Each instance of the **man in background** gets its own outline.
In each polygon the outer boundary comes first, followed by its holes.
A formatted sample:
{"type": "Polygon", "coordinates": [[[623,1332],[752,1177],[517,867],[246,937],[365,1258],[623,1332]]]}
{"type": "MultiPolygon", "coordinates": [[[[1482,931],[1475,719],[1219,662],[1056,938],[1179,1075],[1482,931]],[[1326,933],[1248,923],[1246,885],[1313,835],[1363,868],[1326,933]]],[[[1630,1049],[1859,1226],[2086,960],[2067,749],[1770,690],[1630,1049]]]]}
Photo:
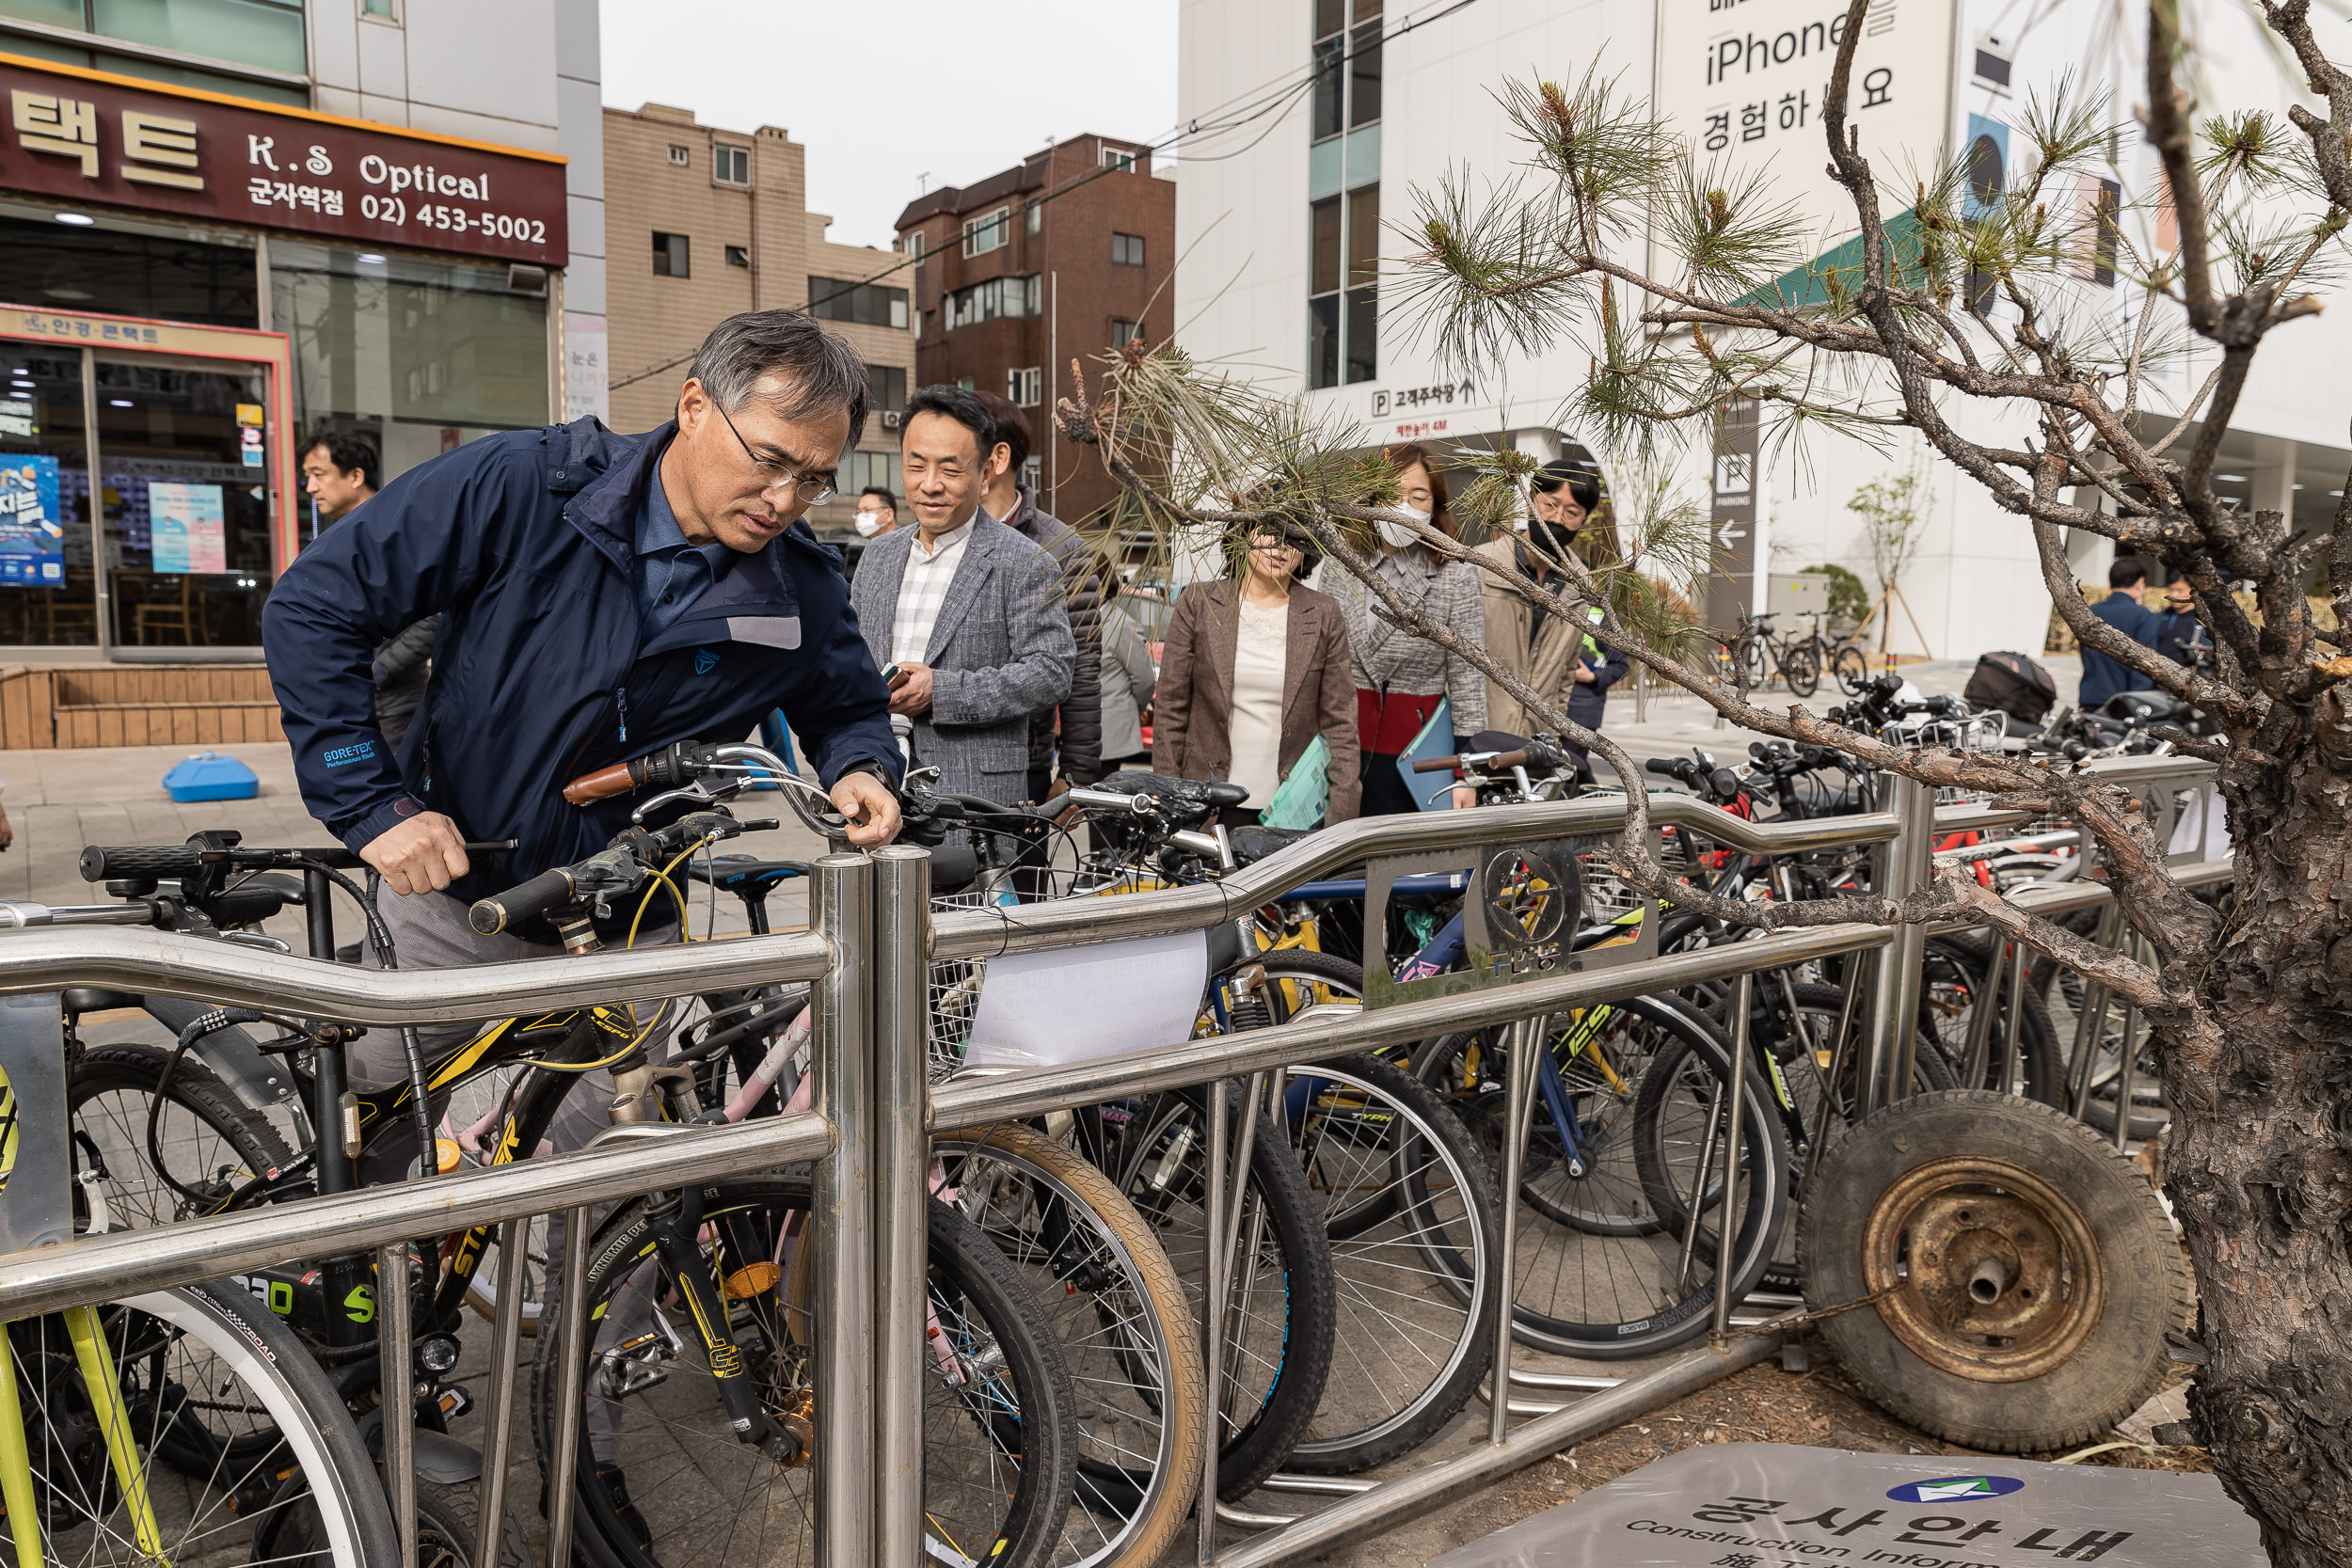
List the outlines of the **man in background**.
{"type": "Polygon", "coordinates": [[[996,426],[996,439],[991,455],[982,507],[1014,531],[1045,550],[1055,562],[1057,578],[1054,592],[1065,608],[1077,657],[1066,699],[1031,716],[1028,745],[1027,799],[1042,802],[1052,788],[1057,770],[1067,785],[1090,785],[1103,776],[1100,610],[1103,580],[1092,550],[1069,525],[1040,510],[1021,478],[1032,449],[1032,434],[1025,415],[1008,399],[991,393],[977,393],[996,426]]]}
{"type": "Polygon", "coordinates": [[[2185,578],[2173,582],[2168,586],[2166,609],[2155,615],[2152,646],[2160,654],[2181,664],[2191,665],[2197,662],[2196,646],[2201,629],[2191,587],[2185,578]]]}
{"type": "MultiPolygon", "coordinates": [[[[377,721],[389,748],[396,754],[424,697],[438,623],[437,616],[413,624],[377,646],[372,669],[377,721]]],[[[313,436],[300,462],[306,487],[325,522],[339,522],[377,493],[380,480],[379,459],[372,442],[357,434],[323,429],[313,436]]]]}
{"type": "Polygon", "coordinates": [[[886,487],[869,486],[862,491],[857,501],[853,525],[859,536],[868,540],[887,535],[897,528],[898,498],[886,487]]]}
{"type": "Polygon", "coordinates": [[[988,410],[974,392],[944,384],[921,388],[909,402],[901,430],[902,467],[914,526],[875,541],[864,553],[850,599],[875,666],[894,671],[889,711],[911,721],[914,765],[940,768],[940,789],[1010,804],[1021,798],[1027,779],[1030,715],[1060,704],[1069,694],[1074,652],[1067,616],[1055,589],[1056,563],[1043,550],[989,515],[981,502],[999,436],[988,410]]]}
{"type": "MultiPolygon", "coordinates": [[[[2090,607],[2093,615],[2142,644],[2153,646],[2157,619],[2139,603],[2138,594],[2147,578],[2144,568],[2136,557],[2122,557],[2109,567],[2110,595],[2090,607]]],[[[2081,651],[2083,672],[2076,705],[2083,710],[2094,710],[2121,692],[2153,689],[2153,680],[2086,645],[2081,651]]]]}

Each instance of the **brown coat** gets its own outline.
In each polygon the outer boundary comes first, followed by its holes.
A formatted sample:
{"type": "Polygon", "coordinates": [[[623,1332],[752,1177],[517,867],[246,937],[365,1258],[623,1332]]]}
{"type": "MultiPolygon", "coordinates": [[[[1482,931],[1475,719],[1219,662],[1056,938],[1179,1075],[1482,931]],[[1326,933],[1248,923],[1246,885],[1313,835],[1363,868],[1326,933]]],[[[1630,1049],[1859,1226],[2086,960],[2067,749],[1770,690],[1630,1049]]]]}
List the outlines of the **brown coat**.
{"type": "MultiPolygon", "coordinates": [[[[1152,768],[1161,773],[1202,780],[1226,778],[1232,761],[1230,733],[1239,627],[1239,585],[1224,581],[1191,584],[1180,594],[1168,624],[1154,705],[1152,768]]],[[[1355,685],[1343,613],[1336,599],[1300,585],[1291,591],[1285,649],[1285,695],[1278,766],[1285,778],[1318,732],[1329,748],[1327,823],[1353,819],[1359,813],[1360,785],[1355,685]]]]}

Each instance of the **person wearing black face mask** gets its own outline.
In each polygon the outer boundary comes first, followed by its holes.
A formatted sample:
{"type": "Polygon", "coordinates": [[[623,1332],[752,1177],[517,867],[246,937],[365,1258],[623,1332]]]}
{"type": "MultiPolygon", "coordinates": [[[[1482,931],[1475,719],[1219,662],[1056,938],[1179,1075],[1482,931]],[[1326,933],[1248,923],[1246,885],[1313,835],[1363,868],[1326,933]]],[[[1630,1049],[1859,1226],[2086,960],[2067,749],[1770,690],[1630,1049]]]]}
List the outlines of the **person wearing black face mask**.
{"type": "MultiPolygon", "coordinates": [[[[1486,653],[1588,731],[1601,728],[1608,689],[1629,671],[1625,655],[1601,646],[1583,626],[1529,604],[1494,574],[1482,572],[1486,653]]],[[[1555,562],[1574,552],[1581,533],[1601,504],[1599,476],[1588,467],[1557,460],[1539,470],[1533,482],[1534,513],[1525,541],[1501,537],[1479,548],[1498,563],[1510,565],[1565,599],[1577,596],[1571,581],[1555,562]]],[[[1524,736],[1543,727],[1520,701],[1499,683],[1487,681],[1487,721],[1495,731],[1524,736]]],[[[1582,773],[1586,771],[1583,749],[1569,745],[1582,773]]]]}

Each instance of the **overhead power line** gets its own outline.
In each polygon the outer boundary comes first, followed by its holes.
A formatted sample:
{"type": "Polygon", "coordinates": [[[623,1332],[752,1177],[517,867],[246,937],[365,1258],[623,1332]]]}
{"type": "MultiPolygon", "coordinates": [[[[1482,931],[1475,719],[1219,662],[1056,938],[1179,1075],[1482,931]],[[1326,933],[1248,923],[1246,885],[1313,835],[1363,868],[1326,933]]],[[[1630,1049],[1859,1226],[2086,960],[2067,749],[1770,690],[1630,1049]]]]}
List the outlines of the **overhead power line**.
{"type": "MultiPolygon", "coordinates": [[[[1147,153],[1157,154],[1191,138],[1206,138],[1243,129],[1272,115],[1277,124],[1325,71],[1341,71],[1361,52],[1352,40],[1337,55],[1310,62],[1303,71],[1292,71],[1228,100],[1144,146],[1147,153]]],[[[808,301],[807,312],[919,264],[923,256],[910,253],[898,261],[864,278],[842,282],[838,288],[808,301]]],[[[1475,5],[1478,0],[1456,0],[1424,16],[1407,18],[1370,45],[1375,49],[1475,5]]],[[[1038,197],[1025,206],[1042,207],[1112,173],[1124,171],[1120,165],[1105,164],[1038,197]]],[[[612,391],[664,372],[691,360],[697,349],[609,384],[612,391]]],[[[1271,123],[1243,146],[1221,153],[1185,153],[1185,161],[1213,163],[1253,150],[1274,127],[1271,123]]]]}

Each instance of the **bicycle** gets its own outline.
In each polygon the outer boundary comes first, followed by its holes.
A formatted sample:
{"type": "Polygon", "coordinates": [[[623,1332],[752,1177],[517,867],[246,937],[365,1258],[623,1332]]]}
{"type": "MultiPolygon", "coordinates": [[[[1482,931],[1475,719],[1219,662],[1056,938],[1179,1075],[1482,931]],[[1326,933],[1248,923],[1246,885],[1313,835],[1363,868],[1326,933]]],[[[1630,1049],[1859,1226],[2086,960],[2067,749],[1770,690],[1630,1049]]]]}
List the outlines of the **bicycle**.
{"type": "MultiPolygon", "coordinates": [[[[149,1561],[267,1559],[296,1538],[309,1557],[345,1568],[374,1568],[399,1556],[389,1508],[379,1488],[358,1483],[372,1464],[344,1402],[284,1326],[216,1284],[153,1291],[8,1323],[0,1350],[0,1502],[4,1504],[16,1562],[111,1563],[131,1552],[149,1561]]],[[[103,1229],[102,1214],[75,1197],[69,1146],[36,1129],[63,1127],[58,1106],[27,1104],[23,1095],[62,1087],[57,1067],[14,1054],[0,1066],[0,1190],[11,1184],[31,1203],[47,1188],[81,1235],[103,1229]]]]}
{"type": "Polygon", "coordinates": [[[1774,638],[1772,625],[1775,612],[1743,613],[1728,644],[1730,659],[1740,685],[1751,690],[1763,690],[1777,673],[1793,696],[1808,697],[1818,691],[1822,667],[1820,656],[1806,640],[1774,638]]]}

